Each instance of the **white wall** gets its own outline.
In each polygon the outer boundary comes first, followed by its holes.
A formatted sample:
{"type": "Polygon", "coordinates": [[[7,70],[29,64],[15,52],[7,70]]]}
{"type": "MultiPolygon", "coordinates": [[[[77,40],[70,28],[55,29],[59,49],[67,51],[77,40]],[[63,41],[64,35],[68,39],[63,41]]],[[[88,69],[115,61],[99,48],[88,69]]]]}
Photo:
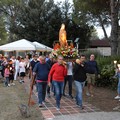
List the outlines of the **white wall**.
{"type": "Polygon", "coordinates": [[[98,47],[97,49],[102,55],[107,56],[111,56],[111,47],[98,47]]]}
{"type": "Polygon", "coordinates": [[[111,47],[99,47],[95,48],[90,48],[87,50],[91,51],[95,51],[100,52],[101,55],[106,56],[111,56],[111,47]]]}

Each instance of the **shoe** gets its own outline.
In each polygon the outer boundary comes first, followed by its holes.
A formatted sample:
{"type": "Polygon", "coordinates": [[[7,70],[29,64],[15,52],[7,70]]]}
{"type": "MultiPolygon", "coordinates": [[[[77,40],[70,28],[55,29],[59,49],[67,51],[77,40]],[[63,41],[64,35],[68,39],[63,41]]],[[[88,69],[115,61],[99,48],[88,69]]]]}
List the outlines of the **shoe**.
{"type": "Polygon", "coordinates": [[[41,104],[37,105],[40,107],[43,107],[43,105],[41,104]]]}
{"type": "Polygon", "coordinates": [[[71,95],[68,96],[72,99],[73,99],[73,96],[71,95]]]}
{"type": "Polygon", "coordinates": [[[22,80],[20,80],[19,83],[22,83],[22,80]]]}
{"type": "Polygon", "coordinates": [[[45,101],[43,101],[42,104],[45,105],[45,101]]]}
{"type": "Polygon", "coordinates": [[[80,106],[80,110],[83,110],[85,108],[82,106],[80,106]]]}
{"type": "Polygon", "coordinates": [[[24,80],[22,80],[22,83],[24,83],[24,80]]]}
{"type": "Polygon", "coordinates": [[[117,95],[114,99],[117,99],[115,100],[120,99],[120,96],[117,95]]]}
{"type": "Polygon", "coordinates": [[[64,92],[63,96],[65,97],[66,95],[64,92]]]}
{"type": "Polygon", "coordinates": [[[56,110],[59,111],[61,109],[58,107],[56,107],[56,110]]]}
{"type": "Polygon", "coordinates": [[[119,100],[120,102],[120,99],[119,100]]]}
{"type": "Polygon", "coordinates": [[[8,84],[8,88],[9,87],[12,85],[8,84]]]}
{"type": "Polygon", "coordinates": [[[87,96],[91,96],[89,92],[86,93],[87,96]]]}
{"type": "Polygon", "coordinates": [[[15,86],[15,83],[11,83],[11,85],[15,86]]]}
{"type": "Polygon", "coordinates": [[[48,92],[47,96],[49,99],[51,97],[49,93],[48,92]]]}

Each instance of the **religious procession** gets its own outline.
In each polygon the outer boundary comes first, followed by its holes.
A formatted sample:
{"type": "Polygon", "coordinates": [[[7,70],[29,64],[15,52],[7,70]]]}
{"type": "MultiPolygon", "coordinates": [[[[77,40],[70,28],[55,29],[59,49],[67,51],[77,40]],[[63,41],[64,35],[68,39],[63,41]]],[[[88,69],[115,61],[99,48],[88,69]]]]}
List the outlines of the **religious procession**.
{"type": "Polygon", "coordinates": [[[92,0],[88,1],[80,0],[18,0],[0,0],[0,92],[0,120],[74,120],[119,120],[120,116],[120,43],[119,45],[120,37],[120,23],[119,18],[120,0],[92,0]]]}

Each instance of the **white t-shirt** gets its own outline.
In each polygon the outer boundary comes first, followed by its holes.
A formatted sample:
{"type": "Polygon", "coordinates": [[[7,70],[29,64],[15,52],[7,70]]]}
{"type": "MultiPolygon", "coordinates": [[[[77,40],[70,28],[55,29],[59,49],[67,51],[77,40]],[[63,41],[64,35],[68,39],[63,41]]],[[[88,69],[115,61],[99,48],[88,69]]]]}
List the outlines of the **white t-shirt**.
{"type": "Polygon", "coordinates": [[[19,60],[16,60],[15,63],[15,69],[19,69],[19,62],[20,64],[19,60]]]}
{"type": "Polygon", "coordinates": [[[73,75],[73,66],[72,62],[67,62],[67,67],[68,65],[67,70],[67,75],[73,75]]]}
{"type": "Polygon", "coordinates": [[[20,73],[22,72],[25,72],[25,64],[26,66],[25,62],[21,62],[19,63],[20,73]]]}

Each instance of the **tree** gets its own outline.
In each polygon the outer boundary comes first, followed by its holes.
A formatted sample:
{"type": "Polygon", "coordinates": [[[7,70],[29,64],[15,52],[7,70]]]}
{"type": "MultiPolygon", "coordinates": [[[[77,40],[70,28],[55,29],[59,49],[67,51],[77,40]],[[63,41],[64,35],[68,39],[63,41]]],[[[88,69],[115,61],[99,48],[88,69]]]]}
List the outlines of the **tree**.
{"type": "Polygon", "coordinates": [[[6,26],[9,33],[9,40],[8,38],[9,41],[7,42],[15,41],[17,38],[12,29],[10,29],[14,26],[16,26],[17,22],[16,24],[17,16],[18,15],[21,8],[22,5],[23,7],[23,3],[24,4],[29,0],[0,0],[0,12],[4,14],[6,23],[6,26]]]}
{"type": "Polygon", "coordinates": [[[104,34],[105,38],[108,38],[105,28],[105,26],[109,24],[110,23],[109,19],[110,21],[109,16],[109,12],[110,10],[108,6],[109,6],[109,0],[88,0],[90,1],[86,0],[73,0],[74,4],[74,14],[73,16],[76,21],[79,22],[80,19],[83,18],[84,18],[84,20],[85,22],[90,24],[93,23],[94,25],[98,25],[102,27],[104,34]]]}
{"type": "Polygon", "coordinates": [[[75,12],[75,16],[74,14],[76,21],[79,21],[79,19],[81,16],[85,18],[86,22],[87,23],[91,24],[93,20],[94,23],[99,23],[99,26],[100,24],[102,28],[104,33],[105,38],[109,38],[108,37],[105,30],[105,26],[107,25],[111,25],[112,28],[111,33],[110,41],[111,45],[111,49],[113,49],[111,51],[112,55],[116,55],[116,54],[120,53],[119,47],[120,45],[119,39],[120,39],[119,35],[120,35],[119,31],[120,28],[118,22],[119,24],[119,16],[120,4],[120,0],[88,0],[90,1],[86,0],[74,0],[75,12]],[[77,15],[79,18],[77,19],[77,15]]]}
{"type": "Polygon", "coordinates": [[[120,46],[117,45],[120,45],[119,36],[120,38],[119,34],[120,35],[119,33],[120,29],[119,31],[120,27],[118,22],[119,22],[118,14],[119,16],[120,4],[120,0],[110,0],[111,14],[111,25],[112,27],[111,32],[111,36],[110,40],[112,48],[112,52],[111,50],[113,56],[114,55],[115,55],[119,53],[120,55],[120,50],[117,48],[120,48],[120,46]]]}
{"type": "Polygon", "coordinates": [[[19,39],[24,38],[25,38],[31,41],[37,41],[47,45],[52,46],[53,42],[53,41],[58,39],[58,32],[61,24],[63,20],[62,19],[62,14],[59,7],[58,6],[54,4],[53,0],[48,1],[50,2],[45,2],[45,0],[39,0],[33,1],[35,0],[30,0],[27,5],[24,5],[21,10],[19,15],[18,16],[17,23],[19,23],[18,25],[13,27],[14,32],[18,37],[19,39]]]}
{"type": "Polygon", "coordinates": [[[0,15],[0,45],[6,43],[7,41],[7,32],[5,27],[5,23],[3,15],[0,15]]]}
{"type": "Polygon", "coordinates": [[[52,47],[54,41],[59,39],[59,30],[62,23],[65,23],[66,27],[67,34],[67,38],[70,40],[74,40],[78,37],[80,37],[81,41],[80,42],[80,47],[82,48],[86,47],[87,43],[88,43],[91,31],[91,27],[88,26],[88,24],[83,24],[85,25],[81,26],[78,24],[76,24],[72,18],[72,5],[66,0],[64,4],[63,2],[62,8],[60,4],[55,4],[53,0],[46,1],[46,0],[1,0],[2,2],[0,3],[1,7],[0,10],[5,14],[7,22],[7,28],[9,32],[9,42],[20,39],[26,39],[32,42],[35,41],[37,41],[44,44],[52,47]]]}

